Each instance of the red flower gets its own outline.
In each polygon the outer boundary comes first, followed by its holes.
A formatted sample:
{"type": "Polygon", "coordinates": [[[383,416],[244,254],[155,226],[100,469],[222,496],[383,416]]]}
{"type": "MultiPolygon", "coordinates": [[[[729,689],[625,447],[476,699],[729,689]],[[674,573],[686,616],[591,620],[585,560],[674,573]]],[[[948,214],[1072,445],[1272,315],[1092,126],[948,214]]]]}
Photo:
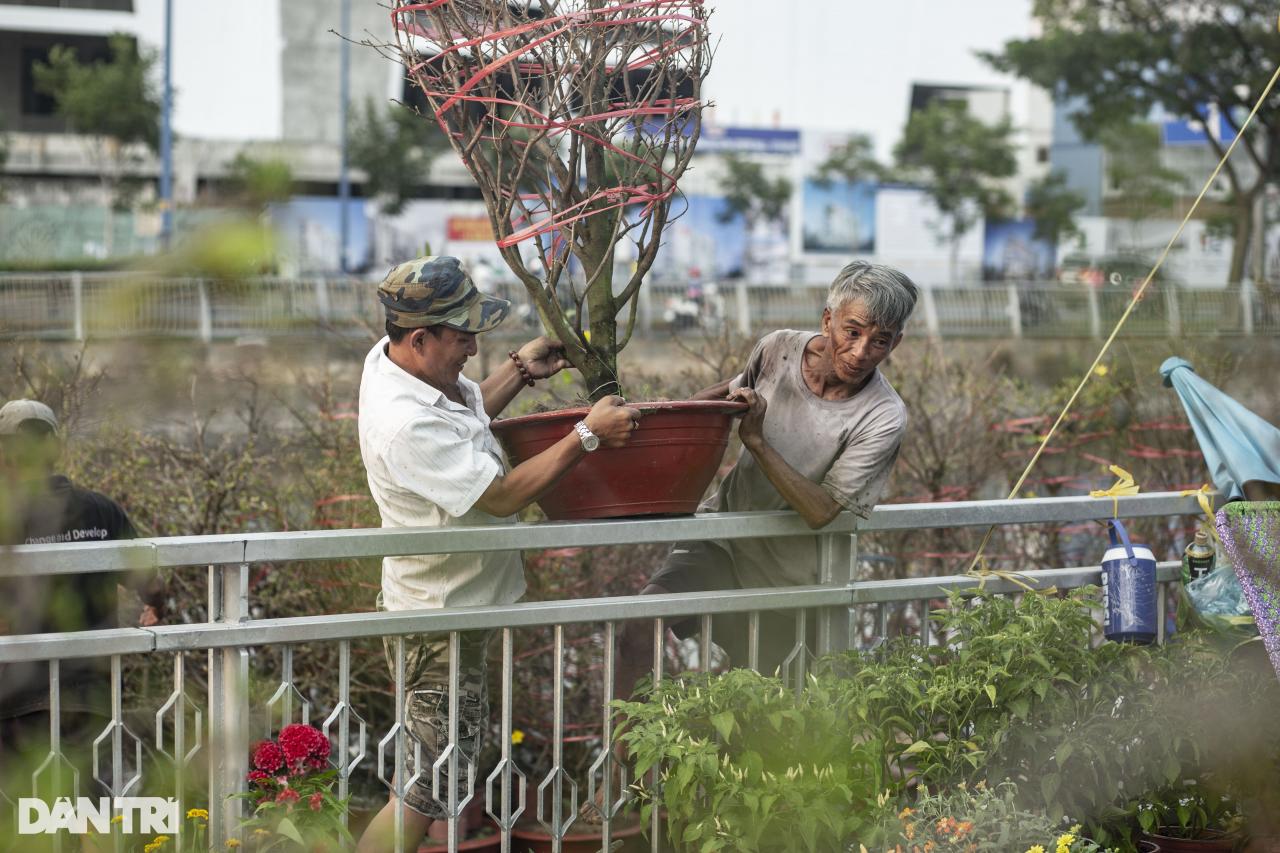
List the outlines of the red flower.
{"type": "Polygon", "coordinates": [[[281,730],[278,740],[285,759],[292,770],[299,771],[308,766],[314,768],[318,766],[322,767],[330,752],[331,747],[328,738],[319,730],[311,726],[302,724],[290,724],[281,730]]]}
{"type": "Polygon", "coordinates": [[[300,794],[294,788],[286,787],[276,796],[276,802],[291,804],[300,801],[300,794]]]}
{"type": "Polygon", "coordinates": [[[320,811],[323,804],[323,796],[321,792],[315,792],[309,799],[309,806],[312,811],[320,811]]]}
{"type": "Polygon", "coordinates": [[[252,770],[247,775],[247,780],[252,783],[257,783],[263,787],[267,786],[272,778],[269,774],[259,770],[252,770]]]}
{"type": "Polygon", "coordinates": [[[285,754],[275,742],[267,740],[259,743],[253,748],[252,757],[252,763],[256,769],[270,773],[281,769],[285,762],[285,754]]]}

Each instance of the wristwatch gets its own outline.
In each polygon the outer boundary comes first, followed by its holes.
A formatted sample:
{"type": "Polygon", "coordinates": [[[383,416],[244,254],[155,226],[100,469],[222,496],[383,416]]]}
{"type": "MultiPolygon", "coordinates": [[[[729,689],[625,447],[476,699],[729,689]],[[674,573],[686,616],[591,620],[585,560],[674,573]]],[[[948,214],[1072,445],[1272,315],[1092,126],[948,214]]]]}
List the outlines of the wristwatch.
{"type": "Polygon", "coordinates": [[[600,445],[600,439],[587,426],[584,420],[576,423],[574,427],[579,437],[583,449],[587,452],[591,452],[597,450],[600,445]]]}

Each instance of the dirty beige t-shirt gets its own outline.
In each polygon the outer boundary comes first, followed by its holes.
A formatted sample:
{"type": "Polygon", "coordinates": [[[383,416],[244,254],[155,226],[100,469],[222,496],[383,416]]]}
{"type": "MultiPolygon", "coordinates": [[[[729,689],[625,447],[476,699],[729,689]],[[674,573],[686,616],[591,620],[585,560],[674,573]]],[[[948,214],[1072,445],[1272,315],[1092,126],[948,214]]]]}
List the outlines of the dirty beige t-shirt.
{"type": "MultiPolygon", "coordinates": [[[[808,389],[801,372],[804,348],[818,333],[783,329],[766,336],[755,346],[744,372],[734,379],[730,388],[752,387],[766,399],[764,438],[799,473],[821,486],[837,503],[865,518],[879,499],[896,460],[907,423],[906,405],[878,370],[860,392],[845,400],[824,400],[808,389]]],[[[737,580],[742,588],[817,584],[817,541],[811,537],[723,540],[716,542],[732,555],[737,580]]],[[[729,512],[791,509],[749,452],[745,450],[718,490],[699,507],[701,512],[729,512]]]]}

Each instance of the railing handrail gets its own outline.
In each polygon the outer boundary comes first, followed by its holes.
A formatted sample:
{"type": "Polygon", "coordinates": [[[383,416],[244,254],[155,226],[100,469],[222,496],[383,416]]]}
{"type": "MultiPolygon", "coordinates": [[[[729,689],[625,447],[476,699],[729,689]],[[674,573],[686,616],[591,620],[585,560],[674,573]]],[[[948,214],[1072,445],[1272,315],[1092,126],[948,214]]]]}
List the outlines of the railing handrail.
{"type": "MultiPolygon", "coordinates": [[[[985,595],[1020,593],[1027,589],[1072,588],[1100,584],[1101,567],[1080,567],[1020,572],[1015,579],[995,576],[955,575],[858,582],[835,586],[794,586],[761,589],[600,598],[422,610],[367,612],[230,622],[199,623],[138,628],[0,637],[0,663],[161,652],[175,652],[359,639],[457,631],[477,631],[636,619],[675,618],[699,615],[864,605],[942,598],[952,591],[982,590],[985,595]]],[[[1179,562],[1157,563],[1157,582],[1171,582],[1180,576],[1179,562]]]]}
{"type": "Polygon", "coordinates": [[[814,531],[794,512],[709,513],[689,517],[512,524],[441,528],[361,528],[334,530],[221,534],[99,542],[16,546],[0,552],[0,577],[72,574],[183,567],[413,555],[663,543],[694,540],[787,537],[989,525],[1102,521],[1112,517],[1129,518],[1195,514],[1201,511],[1196,497],[1174,491],[1118,498],[1118,502],[1084,496],[1006,500],[891,504],[877,506],[866,520],[844,511],[825,527],[814,531]]]}

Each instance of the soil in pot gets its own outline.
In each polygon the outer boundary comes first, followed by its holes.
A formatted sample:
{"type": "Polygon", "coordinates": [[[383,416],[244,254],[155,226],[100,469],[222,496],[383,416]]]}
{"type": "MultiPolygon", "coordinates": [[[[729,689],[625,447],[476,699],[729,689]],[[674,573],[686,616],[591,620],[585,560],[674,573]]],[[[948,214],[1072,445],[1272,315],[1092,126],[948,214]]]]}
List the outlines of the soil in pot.
{"type": "Polygon", "coordinates": [[[1161,853],[1233,853],[1240,841],[1239,837],[1222,832],[1209,830],[1205,833],[1204,837],[1195,839],[1178,838],[1155,833],[1142,836],[1142,840],[1154,843],[1161,853]]]}
{"type": "MultiPolygon", "coordinates": [[[[550,853],[553,849],[551,835],[539,824],[522,822],[512,832],[512,853],[550,853]]],[[[600,827],[575,824],[571,829],[571,833],[562,838],[561,853],[596,853],[601,850],[602,843],[600,827]]],[[[638,839],[642,832],[642,826],[634,819],[630,821],[615,821],[611,826],[611,837],[614,841],[638,839]]]]}
{"type": "MultiPolygon", "coordinates": [[[[629,404],[645,412],[627,447],[603,448],[589,454],[538,501],[550,520],[582,519],[693,513],[715,475],[726,450],[735,415],[745,410],[745,403],[718,401],[686,401],[629,404]]],[[[494,421],[491,428],[506,448],[512,465],[517,465],[552,446],[573,430],[574,424],[585,417],[589,409],[582,407],[494,421]]]]}

